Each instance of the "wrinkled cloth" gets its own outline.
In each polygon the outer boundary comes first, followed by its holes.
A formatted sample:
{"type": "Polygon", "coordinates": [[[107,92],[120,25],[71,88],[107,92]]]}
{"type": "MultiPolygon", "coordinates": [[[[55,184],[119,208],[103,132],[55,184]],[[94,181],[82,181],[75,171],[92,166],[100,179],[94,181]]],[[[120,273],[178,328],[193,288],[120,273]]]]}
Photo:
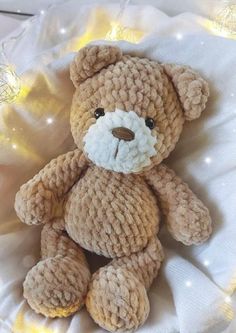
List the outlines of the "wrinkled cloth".
{"type": "MultiPolygon", "coordinates": [[[[200,72],[210,83],[211,96],[206,110],[198,120],[186,124],[180,140],[171,156],[166,161],[190,186],[203,202],[209,207],[214,226],[213,234],[208,242],[200,246],[187,247],[173,240],[163,225],[160,236],[166,256],[160,275],[155,281],[149,293],[151,305],[150,315],[144,326],[139,329],[139,333],[234,333],[236,329],[234,321],[234,292],[236,281],[236,226],[235,222],[236,210],[236,175],[235,171],[236,159],[236,71],[236,44],[234,40],[214,36],[210,34],[208,21],[196,15],[184,13],[174,17],[169,17],[154,7],[148,6],[129,6],[120,20],[128,29],[122,37],[129,35],[137,44],[125,42],[115,42],[123,51],[163,62],[171,62],[189,65],[200,72]]],[[[103,39],[107,34],[108,22],[117,18],[118,6],[108,5],[97,8],[93,6],[79,6],[76,0],[72,0],[51,9],[47,14],[36,17],[23,23],[23,33],[20,40],[11,45],[8,54],[9,60],[15,64],[17,72],[21,78],[21,93],[13,105],[0,105],[0,268],[0,331],[4,333],[12,332],[17,333],[43,332],[48,333],[100,333],[105,332],[95,324],[84,309],[71,317],[63,319],[47,319],[31,310],[22,296],[22,283],[27,272],[39,259],[40,227],[24,226],[16,217],[13,206],[15,194],[21,184],[30,178],[52,158],[74,148],[69,125],[69,110],[74,89],[69,77],[68,66],[77,49],[93,39],[103,39]]],[[[90,261],[102,265],[102,259],[91,256],[90,261]]]]}

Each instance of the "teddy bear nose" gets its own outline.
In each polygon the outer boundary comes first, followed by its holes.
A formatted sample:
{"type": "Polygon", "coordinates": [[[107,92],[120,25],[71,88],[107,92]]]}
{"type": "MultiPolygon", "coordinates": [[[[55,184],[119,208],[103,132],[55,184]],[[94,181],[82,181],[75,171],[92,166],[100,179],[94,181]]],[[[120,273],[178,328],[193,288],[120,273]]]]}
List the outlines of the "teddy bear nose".
{"type": "Polygon", "coordinates": [[[113,136],[119,139],[121,139],[125,141],[132,141],[135,137],[135,135],[133,131],[127,128],[123,127],[115,127],[117,128],[113,128],[112,131],[113,136]]]}

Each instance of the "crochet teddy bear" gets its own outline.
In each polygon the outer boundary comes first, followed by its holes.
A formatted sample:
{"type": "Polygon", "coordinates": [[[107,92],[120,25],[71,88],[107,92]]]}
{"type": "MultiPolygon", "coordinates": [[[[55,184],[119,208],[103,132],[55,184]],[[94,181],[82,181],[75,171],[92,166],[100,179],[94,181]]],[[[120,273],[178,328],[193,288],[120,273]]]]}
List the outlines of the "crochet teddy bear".
{"type": "Polygon", "coordinates": [[[85,304],[93,320],[108,331],[131,332],[144,323],[149,313],[149,303],[147,292],[158,273],[163,257],[163,251],[158,236],[160,219],[165,220],[170,233],[177,240],[186,245],[203,243],[211,233],[211,221],[208,210],[204,205],[180,178],[162,162],[176,146],[185,122],[198,118],[205,107],[209,94],[208,83],[189,67],[171,64],[161,64],[147,59],[124,54],[118,47],[105,45],[99,46],[95,45],[85,47],[78,52],[70,68],[70,75],[76,89],[73,99],[70,121],[72,134],[77,148],[52,160],[32,179],[22,186],[16,196],[15,207],[17,214],[21,221],[29,225],[43,224],[41,239],[41,261],[29,271],[24,282],[24,296],[33,310],[48,317],[66,317],[77,311],[85,304]],[[108,264],[91,274],[83,249],[112,259],[108,264]]]}

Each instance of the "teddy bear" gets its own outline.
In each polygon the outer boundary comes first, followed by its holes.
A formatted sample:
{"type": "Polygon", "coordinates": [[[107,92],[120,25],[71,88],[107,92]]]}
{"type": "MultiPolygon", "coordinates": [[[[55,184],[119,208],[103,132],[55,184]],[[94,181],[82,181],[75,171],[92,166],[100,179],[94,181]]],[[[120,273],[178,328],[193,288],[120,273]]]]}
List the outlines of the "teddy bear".
{"type": "Polygon", "coordinates": [[[15,210],[21,221],[29,225],[43,225],[41,236],[41,259],[28,273],[23,284],[24,296],[33,310],[47,317],[65,317],[77,312],[84,304],[95,322],[109,332],[133,332],[144,323],[148,316],[150,308],[147,292],[157,275],[164,257],[162,246],[158,238],[159,222],[163,220],[173,238],[186,245],[199,244],[207,240],[212,231],[211,220],[208,210],[187,185],[163,162],[176,146],[186,121],[190,121],[199,117],[204,109],[209,96],[208,83],[197,73],[188,66],[160,63],[144,58],[122,53],[121,49],[112,45],[89,45],[78,51],[70,67],[70,77],[75,87],[70,116],[71,131],[77,148],[54,159],[25,184],[20,187],[15,200],[15,210]],[[108,263],[92,274],[83,249],[111,259],[108,263]]]}

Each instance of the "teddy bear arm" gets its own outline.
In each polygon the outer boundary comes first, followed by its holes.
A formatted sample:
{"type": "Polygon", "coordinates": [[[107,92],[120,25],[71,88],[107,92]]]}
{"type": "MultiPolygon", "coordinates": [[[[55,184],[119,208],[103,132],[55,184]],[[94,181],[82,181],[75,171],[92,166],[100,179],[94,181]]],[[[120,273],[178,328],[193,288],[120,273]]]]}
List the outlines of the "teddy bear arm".
{"type": "Polygon", "coordinates": [[[211,220],[208,209],[205,206],[190,189],[189,186],[178,177],[173,170],[169,169],[166,165],[162,164],[148,172],[147,180],[157,196],[159,202],[164,216],[167,223],[168,230],[175,239],[187,245],[195,244],[199,244],[207,240],[212,231],[211,220]]]}
{"type": "Polygon", "coordinates": [[[86,167],[86,160],[82,152],[77,149],[62,155],[54,159],[49,163],[36,175],[21,187],[19,191],[17,192],[15,200],[15,209],[17,214],[21,221],[29,225],[45,223],[49,222],[54,217],[61,213],[59,209],[61,207],[60,202],[64,196],[79,178],[86,167]]]}

